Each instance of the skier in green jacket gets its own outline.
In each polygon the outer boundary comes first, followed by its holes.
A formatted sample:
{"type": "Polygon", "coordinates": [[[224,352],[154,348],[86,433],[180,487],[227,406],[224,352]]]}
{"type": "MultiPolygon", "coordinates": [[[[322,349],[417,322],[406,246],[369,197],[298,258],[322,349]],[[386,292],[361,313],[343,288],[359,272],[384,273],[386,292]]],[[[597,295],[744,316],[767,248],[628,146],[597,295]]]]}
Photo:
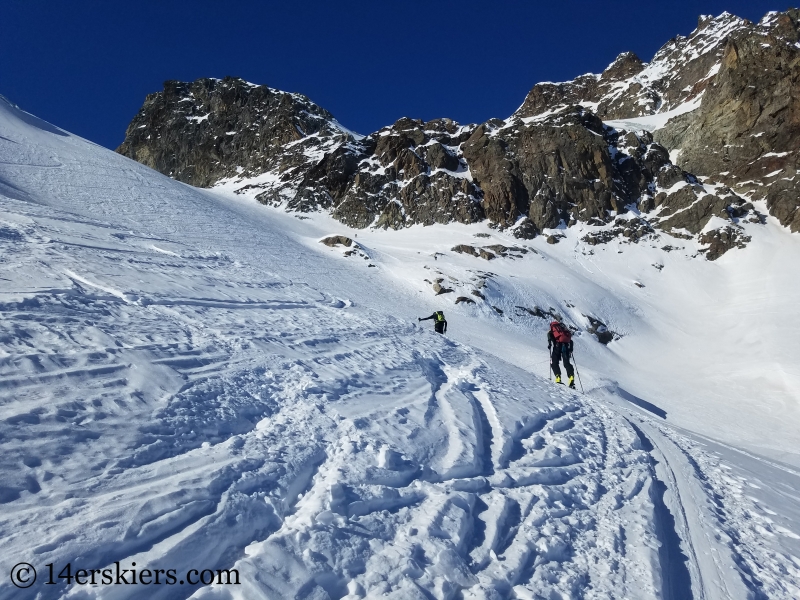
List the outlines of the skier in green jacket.
{"type": "Polygon", "coordinates": [[[434,320],[434,326],[436,332],[442,334],[446,333],[447,329],[447,322],[442,311],[435,311],[431,316],[424,318],[418,318],[418,322],[426,320],[434,320]]]}

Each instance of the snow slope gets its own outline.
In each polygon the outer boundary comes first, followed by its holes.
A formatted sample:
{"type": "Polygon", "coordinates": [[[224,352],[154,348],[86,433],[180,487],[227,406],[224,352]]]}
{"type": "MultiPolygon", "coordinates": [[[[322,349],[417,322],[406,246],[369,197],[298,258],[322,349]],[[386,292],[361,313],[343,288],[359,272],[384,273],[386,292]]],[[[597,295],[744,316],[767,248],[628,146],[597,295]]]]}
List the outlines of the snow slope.
{"type": "MultiPolygon", "coordinates": [[[[690,393],[693,377],[680,371],[685,360],[703,360],[703,348],[691,348],[695,326],[734,321],[744,328],[712,343],[760,348],[752,319],[777,332],[796,290],[763,268],[764,260],[793,261],[796,238],[770,229],[745,252],[728,254],[712,267],[681,252],[615,252],[613,246],[589,256],[570,236],[553,248],[539,244],[521,258],[487,262],[448,251],[455,239],[486,242],[481,226],[416,229],[394,234],[358,232],[361,253],[349,257],[316,242],[335,225],[320,214],[301,220],[219,192],[195,190],[51,126],[0,100],[0,517],[2,573],[24,560],[39,570],[34,587],[20,591],[3,575],[0,598],[361,598],[788,598],[800,596],[800,472],[763,456],[763,448],[791,459],[796,425],[796,367],[785,361],[782,384],[751,400],[750,373],[716,383],[721,398],[690,393]],[[584,333],[576,342],[586,396],[548,383],[542,319],[515,316],[514,304],[556,307],[577,324],[586,310],[626,335],[606,348],[584,333]],[[87,569],[113,568],[116,560],[126,569],[174,569],[180,579],[191,569],[237,569],[240,585],[47,584],[47,564],[87,569]],[[453,306],[451,294],[434,298],[424,280],[438,270],[459,290],[484,279],[486,296],[504,315],[484,304],[453,306]],[[437,307],[446,307],[452,336],[439,336],[414,321],[437,307]],[[736,298],[758,296],[751,288],[778,292],[762,298],[762,310],[736,305],[736,298]],[[699,292],[680,300],[679,285],[699,292]],[[665,262],[660,271],[648,265],[656,256],[665,262]],[[660,359],[660,379],[647,361],[660,359]]],[[[777,350],[793,352],[797,342],[785,335],[777,350]]]]}
{"type": "MultiPolygon", "coordinates": [[[[318,239],[331,232],[352,235],[383,273],[394,297],[403,298],[391,310],[407,320],[442,308],[451,324],[449,337],[482,349],[546,378],[549,373],[545,339],[548,320],[534,317],[517,307],[553,309],[582,330],[590,324],[585,314],[598,319],[623,337],[605,347],[585,331],[576,338],[576,355],[586,388],[618,387],[652,405],[671,422],[732,444],[800,467],[800,366],[795,358],[800,355],[800,336],[793,330],[800,283],[788,274],[800,260],[800,238],[769,219],[767,225],[742,224],[753,240],[745,250],[734,250],[714,262],[704,260],[696,243],[664,235],[636,244],[618,241],[592,247],[580,241],[591,228],[582,224],[549,233],[566,236],[556,245],[546,244],[544,236],[525,243],[481,224],[416,227],[395,232],[350,230],[321,213],[299,219],[257,206],[258,218],[272,227],[288,230],[311,250],[321,251],[318,239]],[[489,261],[450,251],[456,244],[480,246],[502,244],[530,249],[526,255],[489,261]],[[475,305],[453,304],[456,296],[470,296],[486,273],[493,274],[481,290],[488,300],[475,305]],[[454,293],[434,297],[430,282],[441,276],[454,293]]],[[[358,257],[341,258],[341,250],[322,248],[323,253],[338,257],[342,263],[361,263],[358,257]]],[[[237,195],[224,196],[232,207],[253,208],[237,195]]],[[[368,301],[360,292],[350,291],[348,297],[368,301]]]]}

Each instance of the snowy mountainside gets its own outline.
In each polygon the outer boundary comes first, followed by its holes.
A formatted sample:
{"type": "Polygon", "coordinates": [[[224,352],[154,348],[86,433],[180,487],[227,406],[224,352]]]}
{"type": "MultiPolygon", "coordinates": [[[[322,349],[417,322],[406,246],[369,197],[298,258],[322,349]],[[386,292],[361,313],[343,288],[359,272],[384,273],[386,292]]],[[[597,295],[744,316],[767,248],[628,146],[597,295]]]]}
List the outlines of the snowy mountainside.
{"type": "MultiPolygon", "coordinates": [[[[586,597],[699,598],[792,597],[798,590],[797,503],[783,490],[796,486],[796,472],[763,459],[749,459],[769,469],[728,464],[738,451],[715,445],[714,451],[631,405],[605,385],[603,396],[574,394],[507,362],[532,332],[460,305],[447,309],[456,340],[416,327],[411,317],[449,296],[427,298],[408,285],[402,268],[422,268],[432,257],[411,264],[414,245],[387,236],[383,246],[363,243],[366,260],[320,245],[313,228],[334,226],[322,214],[302,221],[236,196],[226,197],[184,186],[3,104],[0,108],[2,367],[2,567],[6,573],[18,561],[102,569],[118,561],[152,569],[237,568],[242,586],[149,586],[151,597],[354,598],[387,595],[399,598],[586,597]],[[457,339],[473,327],[488,339],[489,353],[457,339]]],[[[141,589],[125,586],[45,586],[40,573],[34,592],[43,597],[141,597],[141,589]]],[[[518,258],[554,264],[553,248],[543,244],[518,258]]],[[[577,336],[579,359],[604,352],[589,336],[577,336]]],[[[493,285],[514,286],[510,275],[488,279],[484,293],[491,298],[493,285]]],[[[484,260],[452,252],[433,260],[449,262],[484,260]]],[[[22,592],[2,579],[0,597],[18,598],[22,592]]],[[[596,365],[581,364],[588,386],[596,365]]],[[[405,233],[443,234],[429,228],[405,233]]],[[[474,239],[475,225],[460,232],[474,239]]]]}
{"type": "MultiPolygon", "coordinates": [[[[605,120],[624,119],[668,112],[691,101],[701,94],[712,78],[719,70],[724,49],[731,36],[745,32],[754,26],[750,22],[725,12],[717,17],[707,15],[699,17],[697,28],[688,36],[677,36],[662,46],[649,63],[645,63],[631,51],[623,53],[601,74],[587,74],[569,82],[536,84],[515,114],[521,118],[533,116],[558,108],[578,104],[593,108],[597,115],[605,120]]],[[[758,25],[767,28],[769,16],[758,25]]]]}
{"type": "Polygon", "coordinates": [[[587,243],[602,244],[624,237],[635,242],[652,229],[674,238],[700,241],[704,256],[712,261],[731,250],[744,248],[753,238],[743,223],[762,223],[768,213],[793,231],[798,231],[797,151],[797,102],[798,10],[767,14],[758,24],[724,13],[718,17],[702,16],[691,35],[672,38],[647,64],[631,53],[623,53],[601,74],[586,74],[570,82],[536,84],[513,116],[463,126],[448,119],[422,120],[406,118],[364,137],[344,129],[329,113],[306,98],[231,78],[166,83],[164,91],[150,95],[132,122],[118,151],[177,179],[204,187],[225,186],[245,195],[254,190],[260,202],[298,212],[324,211],[351,228],[401,229],[415,225],[487,222],[524,240],[578,223],[588,224],[587,243]],[[633,236],[613,221],[631,213],[641,219],[633,236]],[[766,201],[759,212],[754,200],[766,201]]]}
{"type": "MultiPolygon", "coordinates": [[[[714,263],[696,260],[699,245],[687,239],[665,252],[662,240],[650,239],[632,248],[632,243],[616,242],[594,247],[581,242],[586,230],[579,226],[562,231],[558,245],[539,239],[526,243],[485,226],[438,226],[393,232],[348,230],[322,214],[297,219],[287,216],[278,222],[309,245],[371,274],[373,265],[386,275],[403,302],[396,310],[405,315],[405,303],[424,304],[427,314],[438,308],[459,324],[451,327],[450,335],[544,377],[549,376],[545,337],[551,318],[562,318],[573,331],[586,387],[619,389],[657,407],[670,421],[719,440],[799,466],[797,421],[800,417],[797,392],[800,376],[794,357],[800,350],[798,337],[787,333],[799,291],[795,280],[785,277],[786,270],[800,258],[799,240],[771,219],[756,232],[760,248],[735,259],[726,255],[714,263]],[[326,248],[318,241],[331,232],[349,235],[367,261],[347,247],[326,248]]],[[[242,202],[240,197],[230,194],[230,202],[242,202]]]]}
{"type": "MultiPolygon", "coordinates": [[[[789,598],[800,592],[798,473],[794,468],[674,428],[649,404],[661,382],[639,381],[638,398],[602,377],[643,349],[623,346],[643,326],[646,306],[682,277],[725,276],[727,256],[712,264],[670,251],[659,274],[669,276],[652,294],[635,305],[633,289],[602,287],[624,279],[628,255],[601,250],[584,262],[572,251],[574,228],[555,246],[540,239],[518,247],[484,225],[438,226],[392,232],[346,230],[360,250],[351,254],[319,244],[319,230],[345,229],[325,214],[295,216],[261,206],[246,196],[192,189],[0,102],[0,405],[2,569],[24,560],[41,571],[35,587],[23,591],[0,579],[0,597],[179,598],[500,598],[585,597],[608,598],[789,598]],[[585,332],[575,337],[586,396],[547,382],[542,318],[510,319],[511,302],[561,311],[575,324],[588,309],[623,336],[605,347],[585,332]],[[47,563],[90,569],[112,567],[114,562],[152,569],[237,569],[240,585],[83,585],[44,585],[47,563]],[[434,295],[422,285],[440,271],[447,286],[482,292],[487,304],[453,303],[452,294],[434,295]],[[443,337],[416,325],[414,317],[444,306],[453,336],[443,337]],[[492,246],[493,261],[450,249],[457,236],[464,246],[492,246]],[[501,261],[526,266],[524,280],[501,261]]],[[[795,240],[773,222],[765,224],[773,244],[791,248],[795,240]]],[[[753,421],[767,437],[775,422],[753,421]]],[[[675,354],[663,366],[674,379],[675,354]]]]}

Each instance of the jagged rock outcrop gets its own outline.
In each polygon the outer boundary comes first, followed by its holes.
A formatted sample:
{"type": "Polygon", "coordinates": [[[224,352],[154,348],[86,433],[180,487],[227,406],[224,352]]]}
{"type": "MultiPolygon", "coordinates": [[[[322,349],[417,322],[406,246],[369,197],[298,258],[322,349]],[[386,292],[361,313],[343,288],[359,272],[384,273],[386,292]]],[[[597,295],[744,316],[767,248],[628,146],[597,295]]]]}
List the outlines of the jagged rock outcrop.
{"type": "Polygon", "coordinates": [[[347,247],[349,247],[353,244],[353,240],[347,236],[341,235],[333,235],[327,237],[320,240],[319,239],[320,243],[324,244],[330,247],[334,247],[340,245],[347,247]]]}
{"type": "Polygon", "coordinates": [[[595,336],[600,343],[607,345],[612,341],[620,338],[621,336],[615,332],[611,331],[603,322],[589,315],[584,315],[589,322],[589,326],[586,328],[587,332],[595,336]]]}
{"type": "Polygon", "coordinates": [[[483,208],[488,218],[502,225],[511,226],[523,215],[538,230],[557,227],[561,221],[568,223],[577,219],[606,221],[610,212],[622,213],[629,204],[637,205],[643,195],[652,195],[654,180],[665,167],[672,167],[666,150],[653,142],[651,135],[645,132],[640,135],[633,133],[621,137],[617,131],[605,126],[597,116],[581,106],[572,106],[542,118],[523,119],[513,118],[506,122],[490,122],[477,128],[463,146],[463,152],[475,180],[484,192],[483,208]]]}
{"type": "Polygon", "coordinates": [[[654,233],[654,229],[648,221],[644,219],[636,217],[629,219],[620,217],[614,221],[613,227],[591,232],[585,235],[581,240],[590,245],[596,245],[610,242],[614,239],[622,238],[632,241],[637,241],[645,237],[654,233]]]}
{"type": "Polygon", "coordinates": [[[569,82],[536,84],[514,115],[520,117],[530,117],[571,105],[580,104],[590,109],[603,119],[624,119],[667,111],[697,97],[705,88],[712,77],[729,35],[748,26],[749,22],[726,12],[718,17],[701,16],[695,31],[687,37],[677,36],[665,44],[656,54],[650,63],[644,63],[632,52],[623,52],[601,75],[587,74],[569,82]]]}
{"type": "MultiPolygon", "coordinates": [[[[771,214],[793,231],[800,231],[800,182],[796,181],[800,115],[798,23],[798,10],[792,9],[784,13],[769,13],[758,25],[726,13],[717,17],[701,17],[697,28],[689,37],[676,37],[661,48],[652,61],[646,65],[630,52],[622,55],[601,75],[584,75],[569,83],[535,85],[515,116],[525,119],[553,112],[557,107],[579,104],[605,119],[631,119],[629,132],[641,127],[634,118],[679,109],[662,130],[653,125],[655,141],[677,156],[677,164],[663,169],[657,178],[657,194],[643,194],[638,208],[666,231],[684,230],[695,235],[703,230],[713,215],[736,220],[754,207],[748,200],[764,199],[771,214]],[[686,172],[728,185],[722,196],[685,176],[686,172]],[[692,187],[669,189],[682,180],[693,183],[692,187]],[[660,218],[649,217],[654,210],[660,218]]],[[[612,123],[616,127],[629,127],[624,123],[612,123]]],[[[753,212],[753,223],[761,218],[753,212]]]]}
{"type": "MultiPolygon", "coordinates": [[[[752,202],[763,199],[771,214],[794,231],[800,231],[800,182],[796,181],[800,140],[800,40],[797,9],[769,14],[758,25],[724,12],[720,17],[701,17],[694,33],[673,38],[647,64],[631,52],[623,53],[600,75],[583,75],[570,82],[536,84],[511,118],[464,126],[445,118],[426,122],[405,118],[366,137],[352,133],[307,98],[230,78],[166,83],[163,91],[149,96],[129,127],[119,151],[181,181],[201,186],[221,186],[262,202],[298,212],[326,210],[349,227],[398,229],[416,224],[471,223],[485,219],[521,239],[531,239],[543,231],[583,222],[593,228],[582,240],[597,245],[616,239],[630,243],[664,234],[696,238],[710,245],[709,259],[750,239],[741,229],[764,221],[752,202]]],[[[547,237],[555,243],[561,236],[550,230],[547,237]]]]}
{"type": "Polygon", "coordinates": [[[355,228],[372,226],[396,229],[418,223],[426,225],[452,222],[471,223],[484,219],[484,212],[481,204],[482,192],[473,182],[466,165],[459,152],[459,146],[470,134],[474,127],[463,127],[447,118],[426,122],[405,118],[366,137],[361,143],[366,150],[361,159],[358,172],[340,198],[332,216],[355,228]]]}
{"type": "Polygon", "coordinates": [[[197,186],[208,187],[233,176],[254,177],[266,172],[274,172],[278,177],[293,169],[304,168],[315,153],[323,156],[336,150],[341,144],[354,141],[353,136],[336,122],[332,115],[303,96],[251,84],[237,78],[201,79],[191,83],[165,81],[164,91],[148,95],[143,106],[128,127],[124,141],[117,151],[177,180],[197,186]]]}
{"type": "Polygon", "coordinates": [[[684,168],[700,175],[707,175],[757,199],[765,199],[771,214],[793,231],[800,231],[800,182],[796,177],[800,150],[800,11],[793,9],[785,13],[768,15],[760,24],[742,28],[734,32],[726,39],[718,72],[706,90],[699,108],[671,122],[658,136],[669,147],[680,150],[678,162],[684,168]]]}
{"type": "Polygon", "coordinates": [[[482,220],[481,190],[475,186],[457,149],[475,127],[465,128],[446,118],[427,122],[404,119],[369,136],[359,136],[342,127],[332,115],[303,96],[257,86],[233,77],[221,80],[203,79],[191,83],[165,82],[164,91],[149,96],[129,127],[119,152],[186,183],[205,187],[231,184],[236,192],[252,194],[263,204],[283,205],[289,210],[304,212],[328,208],[344,224],[359,228],[374,226],[397,229],[408,225],[459,222],[468,223],[482,220]]]}
{"type": "Polygon", "coordinates": [[[722,228],[704,233],[699,238],[700,243],[709,246],[701,251],[706,252],[706,258],[711,261],[715,260],[732,248],[744,248],[751,238],[745,235],[740,227],[731,226],[727,226],[722,228]]]}

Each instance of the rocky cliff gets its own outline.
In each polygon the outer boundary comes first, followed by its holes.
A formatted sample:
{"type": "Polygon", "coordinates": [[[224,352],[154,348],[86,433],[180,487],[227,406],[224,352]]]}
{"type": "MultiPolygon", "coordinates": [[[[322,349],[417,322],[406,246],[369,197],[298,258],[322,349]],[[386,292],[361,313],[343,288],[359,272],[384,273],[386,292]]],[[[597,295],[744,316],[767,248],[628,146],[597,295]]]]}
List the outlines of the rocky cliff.
{"type": "Polygon", "coordinates": [[[745,23],[730,34],[720,46],[716,73],[706,89],[698,108],[669,122],[656,136],[669,148],[677,151],[677,162],[683,168],[722,183],[755,200],[765,200],[770,213],[794,232],[800,231],[800,182],[797,177],[800,142],[800,10],[791,10],[784,13],[770,13],[757,25],[745,23]]]}
{"type": "Polygon", "coordinates": [[[570,82],[536,84],[513,116],[476,125],[461,125],[445,118],[427,122],[406,118],[365,137],[352,133],[308,98],[231,78],[166,83],[163,91],[148,96],[118,151],[174,178],[197,186],[224,186],[268,204],[299,212],[324,210],[351,227],[400,228],[415,224],[488,221],[523,238],[582,221],[590,229],[583,240],[594,245],[620,237],[633,242],[658,234],[698,238],[712,259],[749,241],[745,226],[755,226],[765,219],[753,203],[763,201],[770,213],[793,231],[800,231],[796,175],[800,120],[798,10],[769,14],[756,24],[728,14],[701,18],[690,36],[672,38],[647,64],[631,53],[621,54],[601,75],[584,75],[570,82]]]}

